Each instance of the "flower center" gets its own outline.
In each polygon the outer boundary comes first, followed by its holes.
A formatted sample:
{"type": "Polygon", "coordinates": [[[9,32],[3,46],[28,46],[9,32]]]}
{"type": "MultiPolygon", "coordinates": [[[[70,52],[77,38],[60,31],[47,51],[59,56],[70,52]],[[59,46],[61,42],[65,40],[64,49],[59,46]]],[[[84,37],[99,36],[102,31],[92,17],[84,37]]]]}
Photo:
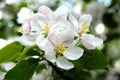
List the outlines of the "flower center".
{"type": "Polygon", "coordinates": [[[46,38],[47,36],[50,31],[50,27],[48,23],[46,23],[48,22],[44,23],[42,29],[43,33],[45,36],[46,38]]]}
{"type": "Polygon", "coordinates": [[[23,31],[23,26],[21,26],[18,30],[18,32],[22,33],[23,31]]]}
{"type": "Polygon", "coordinates": [[[66,49],[62,42],[58,43],[56,51],[57,53],[62,54],[66,51],[66,49]]]}
{"type": "Polygon", "coordinates": [[[81,28],[78,34],[80,34],[84,33],[89,32],[89,28],[85,22],[82,22],[81,27],[81,28]]]}

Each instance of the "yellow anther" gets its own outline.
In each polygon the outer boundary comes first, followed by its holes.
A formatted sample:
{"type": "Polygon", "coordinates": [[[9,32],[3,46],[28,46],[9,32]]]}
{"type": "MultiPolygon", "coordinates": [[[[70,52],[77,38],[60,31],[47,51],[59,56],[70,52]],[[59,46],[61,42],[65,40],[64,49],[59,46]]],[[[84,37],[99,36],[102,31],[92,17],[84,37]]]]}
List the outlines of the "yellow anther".
{"type": "Polygon", "coordinates": [[[21,32],[22,34],[23,30],[23,26],[21,26],[18,30],[18,32],[21,32]]]}
{"type": "Polygon", "coordinates": [[[42,29],[44,35],[47,36],[50,31],[50,27],[48,23],[44,23],[46,24],[43,24],[42,29]]]}
{"type": "Polygon", "coordinates": [[[58,43],[56,51],[57,53],[62,54],[66,51],[66,49],[62,42],[58,43]]]}
{"type": "Polygon", "coordinates": [[[80,32],[79,30],[79,34],[80,34],[84,33],[89,32],[89,28],[85,22],[82,22],[80,32]]]}

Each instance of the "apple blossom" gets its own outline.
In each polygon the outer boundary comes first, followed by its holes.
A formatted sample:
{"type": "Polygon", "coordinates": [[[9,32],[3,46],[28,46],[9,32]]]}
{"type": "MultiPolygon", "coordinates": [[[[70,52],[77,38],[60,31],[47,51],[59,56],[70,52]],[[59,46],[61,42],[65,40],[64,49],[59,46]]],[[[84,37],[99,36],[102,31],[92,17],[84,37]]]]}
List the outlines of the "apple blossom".
{"type": "MultiPolygon", "coordinates": [[[[49,8],[46,6],[41,6],[38,11],[38,12],[31,15],[32,16],[27,17],[27,21],[24,22],[23,20],[23,25],[20,31],[24,34],[19,38],[19,40],[17,41],[19,41],[25,45],[31,45],[36,44],[36,40],[38,37],[42,39],[42,38],[45,39],[46,39],[49,32],[54,28],[57,28],[55,27],[62,24],[60,23],[62,23],[66,20],[68,13],[68,9],[67,7],[63,5],[64,6],[61,6],[54,11],[54,12],[49,8]],[[63,10],[64,8],[64,12],[63,10]]],[[[40,43],[43,41],[39,41],[40,43]]],[[[29,10],[28,12],[30,12],[29,10]]]]}
{"type": "Polygon", "coordinates": [[[33,14],[27,18],[27,21],[23,21],[22,27],[21,27],[19,31],[23,34],[19,39],[20,42],[25,45],[31,45],[36,44],[44,53],[43,57],[47,60],[55,64],[60,68],[68,70],[72,68],[74,68],[74,64],[69,61],[70,60],[76,60],[80,58],[83,54],[84,50],[77,46],[76,45],[79,40],[87,49],[94,49],[100,45],[101,45],[103,41],[99,38],[98,38],[91,34],[88,34],[86,33],[90,31],[89,28],[92,18],[93,17],[89,14],[85,14],[80,17],[79,21],[71,14],[68,15],[69,11],[70,12],[66,6],[64,5],[62,6],[61,6],[54,11],[53,11],[49,8],[46,6],[41,6],[38,11],[38,12],[33,14]],[[79,38],[74,40],[74,37],[76,36],[79,38]]]}
{"type": "Polygon", "coordinates": [[[90,24],[92,20],[92,16],[89,14],[84,14],[79,18],[79,22],[72,14],[70,14],[68,20],[70,22],[75,26],[73,27],[72,27],[74,35],[79,37],[80,38],[80,42],[88,49],[90,49],[88,50],[94,49],[99,46],[103,43],[103,40],[99,38],[94,36],[95,35],[89,34],[86,33],[90,31],[89,28],[90,24]]]}
{"type": "Polygon", "coordinates": [[[49,33],[47,42],[46,43],[44,46],[45,46],[44,48],[45,54],[45,58],[49,61],[53,63],[56,63],[57,66],[63,69],[67,69],[66,70],[70,69],[74,67],[73,63],[72,63],[68,60],[76,60],[80,58],[83,54],[83,49],[79,48],[81,47],[75,47],[77,46],[73,45],[72,44],[74,40],[74,36],[72,32],[71,34],[71,30],[69,26],[70,26],[67,22],[66,24],[62,24],[62,28],[61,26],[57,29],[56,29],[53,31],[49,33]]]}

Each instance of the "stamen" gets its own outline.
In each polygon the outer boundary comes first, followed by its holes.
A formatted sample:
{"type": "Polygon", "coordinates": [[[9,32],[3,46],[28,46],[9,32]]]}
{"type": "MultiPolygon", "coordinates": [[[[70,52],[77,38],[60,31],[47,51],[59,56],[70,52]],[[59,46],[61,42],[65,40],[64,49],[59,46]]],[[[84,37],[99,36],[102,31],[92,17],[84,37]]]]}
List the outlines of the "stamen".
{"type": "Polygon", "coordinates": [[[45,38],[47,36],[50,31],[50,28],[48,23],[46,21],[45,25],[44,23],[42,29],[44,36],[45,34],[45,38]]]}
{"type": "Polygon", "coordinates": [[[57,53],[62,54],[66,51],[66,49],[62,42],[58,43],[56,51],[57,53]]]}
{"type": "Polygon", "coordinates": [[[22,26],[18,29],[19,30],[17,31],[22,33],[23,31],[23,27],[22,26]]]}
{"type": "Polygon", "coordinates": [[[89,28],[85,22],[82,22],[81,27],[81,28],[78,34],[80,34],[85,33],[90,31],[89,28]]]}

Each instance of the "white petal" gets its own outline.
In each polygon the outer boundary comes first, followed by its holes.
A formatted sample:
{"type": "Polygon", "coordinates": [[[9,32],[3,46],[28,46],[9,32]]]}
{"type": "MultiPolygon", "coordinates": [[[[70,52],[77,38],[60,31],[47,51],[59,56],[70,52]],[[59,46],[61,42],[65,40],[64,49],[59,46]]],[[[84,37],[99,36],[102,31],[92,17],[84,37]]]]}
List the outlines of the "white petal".
{"type": "Polygon", "coordinates": [[[41,35],[39,36],[38,37],[36,41],[36,43],[40,49],[45,50],[45,47],[47,43],[47,39],[43,37],[45,36],[41,35]]]}
{"type": "Polygon", "coordinates": [[[68,14],[69,11],[67,6],[63,5],[64,6],[59,6],[61,7],[57,8],[57,11],[56,9],[53,15],[55,22],[57,22],[65,20],[67,18],[68,14]]]}
{"type": "MultiPolygon", "coordinates": [[[[56,54],[54,50],[52,49],[46,49],[45,52],[45,58],[51,62],[54,63],[56,60],[56,54]]],[[[49,45],[48,44],[48,46],[49,46],[49,45]]]]}
{"type": "Polygon", "coordinates": [[[56,61],[57,66],[60,68],[67,70],[74,68],[74,65],[66,59],[64,57],[60,56],[59,56],[56,61]]]}
{"type": "Polygon", "coordinates": [[[99,46],[103,43],[103,40],[99,38],[94,36],[95,35],[87,34],[82,34],[81,43],[88,49],[94,49],[99,46]]]}
{"type": "Polygon", "coordinates": [[[71,45],[73,43],[74,39],[73,34],[63,34],[65,35],[60,34],[57,39],[58,44],[60,42],[61,42],[67,47],[71,45]]]}
{"type": "Polygon", "coordinates": [[[17,22],[18,20],[18,23],[24,23],[28,21],[33,14],[33,11],[31,9],[24,7],[22,8],[21,8],[20,12],[17,14],[18,18],[17,22]]]}
{"type": "Polygon", "coordinates": [[[54,45],[56,46],[59,42],[62,42],[65,46],[69,46],[73,41],[74,39],[74,35],[73,35],[71,30],[67,29],[67,28],[65,25],[64,28],[60,28],[60,27],[59,25],[59,29],[55,29],[50,32],[48,36],[49,41],[54,45]]]}
{"type": "Polygon", "coordinates": [[[45,52],[45,58],[51,62],[54,63],[56,60],[56,53],[55,53],[53,45],[46,39],[46,40],[45,44],[43,40],[43,42],[41,42],[41,46],[44,46],[43,49],[45,52]],[[43,44],[42,45],[42,43],[43,43],[43,44]]]}
{"type": "Polygon", "coordinates": [[[77,36],[78,35],[77,31],[78,33],[78,22],[76,18],[71,14],[70,13],[68,20],[72,25],[73,26],[70,26],[72,30],[74,35],[77,36]]]}
{"type": "Polygon", "coordinates": [[[92,16],[89,14],[84,14],[80,17],[79,22],[80,26],[81,24],[81,23],[85,22],[87,25],[89,27],[92,20],[92,16]]]}
{"type": "Polygon", "coordinates": [[[23,35],[23,36],[16,38],[13,40],[17,41],[26,46],[34,45],[36,40],[36,37],[34,36],[27,35],[23,35]]]}
{"type": "MultiPolygon", "coordinates": [[[[72,30],[66,28],[62,28],[65,30],[62,30],[58,31],[56,37],[56,41],[57,43],[62,42],[64,44],[66,45],[64,46],[68,46],[72,44],[74,40],[74,36],[72,32],[72,30]],[[58,37],[58,35],[59,35],[59,36],[58,37]]],[[[66,26],[65,25],[65,27],[66,27],[66,26]]]]}
{"type": "Polygon", "coordinates": [[[62,54],[68,59],[71,60],[75,60],[80,58],[83,54],[84,50],[78,47],[72,46],[68,48],[67,48],[66,52],[62,54]]]}
{"type": "Polygon", "coordinates": [[[55,47],[56,45],[56,40],[55,39],[56,35],[56,31],[50,31],[48,35],[48,39],[51,44],[55,47]]]}
{"type": "Polygon", "coordinates": [[[77,40],[76,38],[70,46],[73,46],[79,43],[80,43],[80,39],[78,37],[77,40]]]}
{"type": "Polygon", "coordinates": [[[76,18],[71,14],[69,14],[69,16],[68,20],[74,25],[75,29],[78,29],[78,23],[77,18],[76,18]]]}
{"type": "Polygon", "coordinates": [[[45,18],[49,18],[48,19],[52,16],[52,12],[53,13],[49,7],[45,6],[41,6],[38,11],[40,13],[41,13],[47,17],[45,18]]]}
{"type": "Polygon", "coordinates": [[[43,25],[43,24],[46,20],[45,16],[39,13],[34,14],[31,18],[30,23],[32,27],[31,31],[36,31],[40,32],[41,30],[41,25],[43,25]]]}

